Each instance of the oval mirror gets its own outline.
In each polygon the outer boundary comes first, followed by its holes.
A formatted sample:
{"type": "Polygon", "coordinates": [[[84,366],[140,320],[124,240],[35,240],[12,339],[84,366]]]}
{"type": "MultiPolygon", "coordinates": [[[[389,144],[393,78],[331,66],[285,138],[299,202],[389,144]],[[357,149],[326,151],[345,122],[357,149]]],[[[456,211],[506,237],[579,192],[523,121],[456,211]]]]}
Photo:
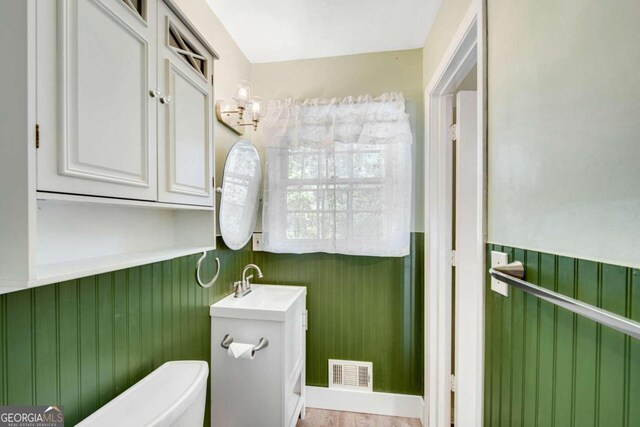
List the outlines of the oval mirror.
{"type": "Polygon", "coordinates": [[[251,142],[245,139],[241,139],[234,144],[230,150],[225,161],[219,216],[220,231],[225,244],[231,249],[235,250],[243,248],[251,238],[256,224],[259,205],[262,173],[259,154],[251,142]]]}

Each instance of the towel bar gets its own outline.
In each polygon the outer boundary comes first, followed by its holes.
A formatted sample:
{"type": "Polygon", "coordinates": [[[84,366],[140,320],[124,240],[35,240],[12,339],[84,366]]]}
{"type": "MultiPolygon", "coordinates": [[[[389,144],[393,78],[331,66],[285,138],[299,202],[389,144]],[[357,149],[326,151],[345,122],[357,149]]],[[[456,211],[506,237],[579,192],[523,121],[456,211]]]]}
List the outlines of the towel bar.
{"type": "Polygon", "coordinates": [[[522,279],[524,276],[524,267],[520,261],[516,261],[509,264],[489,269],[490,275],[494,278],[551,303],[583,316],[604,325],[617,330],[637,339],[640,339],[640,323],[638,322],[586,303],[580,301],[530,283],[522,279]]]}

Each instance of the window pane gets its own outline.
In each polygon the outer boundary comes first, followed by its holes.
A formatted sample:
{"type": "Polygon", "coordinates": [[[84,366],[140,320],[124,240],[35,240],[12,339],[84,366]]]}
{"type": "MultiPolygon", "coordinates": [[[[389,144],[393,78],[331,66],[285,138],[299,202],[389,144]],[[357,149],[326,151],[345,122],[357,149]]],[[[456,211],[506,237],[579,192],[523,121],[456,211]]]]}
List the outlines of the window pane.
{"type": "Polygon", "coordinates": [[[358,239],[380,239],[384,237],[384,225],[382,215],[381,213],[353,213],[353,238],[358,239]]]}
{"type": "Polygon", "coordinates": [[[312,179],[318,177],[318,154],[306,154],[304,157],[302,179],[312,179]]]}
{"type": "Polygon", "coordinates": [[[318,214],[314,213],[287,213],[287,239],[318,239],[318,214]]]}
{"type": "Polygon", "coordinates": [[[308,211],[317,209],[317,193],[313,186],[301,186],[294,189],[289,189],[287,192],[287,211],[308,211]]]}
{"type": "Polygon", "coordinates": [[[288,158],[288,179],[298,179],[302,178],[302,156],[298,154],[290,154],[288,158]]]}
{"type": "Polygon", "coordinates": [[[347,213],[325,213],[321,215],[322,234],[320,238],[327,239],[334,239],[343,240],[348,238],[347,227],[347,213]]]}
{"type": "Polygon", "coordinates": [[[384,207],[383,188],[381,185],[371,186],[364,185],[364,186],[359,185],[354,188],[352,195],[352,205],[354,211],[382,211],[384,207]]]}
{"type": "Polygon", "coordinates": [[[348,208],[348,202],[350,187],[346,185],[336,185],[335,188],[335,211],[346,211],[348,208]]]}
{"type": "Polygon", "coordinates": [[[321,232],[320,239],[333,239],[335,232],[335,214],[331,212],[332,213],[327,213],[321,214],[321,232]]]}
{"type": "Polygon", "coordinates": [[[349,187],[345,185],[340,185],[336,186],[332,185],[322,186],[323,198],[323,209],[329,211],[343,211],[347,210],[348,204],[348,195],[349,187]]]}
{"type": "Polygon", "coordinates": [[[349,161],[349,154],[345,153],[335,153],[334,158],[334,162],[333,166],[334,172],[334,177],[339,178],[350,178],[349,161]]]}
{"type": "Polygon", "coordinates": [[[347,217],[347,213],[335,213],[335,233],[336,239],[340,239],[343,240],[348,238],[347,217]]]}
{"type": "Polygon", "coordinates": [[[323,204],[322,202],[322,209],[328,211],[332,211],[336,209],[335,207],[336,203],[335,198],[335,187],[332,185],[325,185],[321,187],[323,204]]]}
{"type": "Polygon", "coordinates": [[[384,167],[384,160],[382,152],[357,153],[354,154],[353,171],[353,176],[361,178],[381,178],[385,176],[384,167]]]}

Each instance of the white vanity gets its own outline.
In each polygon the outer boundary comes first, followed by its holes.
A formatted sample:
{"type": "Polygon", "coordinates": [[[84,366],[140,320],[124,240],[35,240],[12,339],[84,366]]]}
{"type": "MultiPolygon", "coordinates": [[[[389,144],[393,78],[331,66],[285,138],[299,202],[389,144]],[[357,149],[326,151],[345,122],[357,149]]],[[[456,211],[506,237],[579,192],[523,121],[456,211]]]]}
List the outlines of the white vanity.
{"type": "Polygon", "coordinates": [[[299,416],[304,417],[305,399],[304,387],[305,373],[306,288],[296,286],[252,285],[252,292],[238,299],[230,295],[210,307],[212,339],[211,374],[211,413],[212,425],[219,427],[255,426],[274,427],[290,427],[295,425],[299,416]],[[242,357],[236,358],[231,353],[230,345],[240,343],[260,345],[255,353],[250,351],[242,357]]]}

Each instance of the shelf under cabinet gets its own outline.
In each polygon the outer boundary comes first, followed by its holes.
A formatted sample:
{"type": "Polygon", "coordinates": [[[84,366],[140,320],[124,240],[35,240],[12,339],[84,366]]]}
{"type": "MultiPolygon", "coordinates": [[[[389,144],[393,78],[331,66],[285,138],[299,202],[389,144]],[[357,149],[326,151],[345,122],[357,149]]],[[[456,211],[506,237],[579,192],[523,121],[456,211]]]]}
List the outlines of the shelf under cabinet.
{"type": "Polygon", "coordinates": [[[0,278],[0,294],[157,262],[215,249],[215,209],[211,207],[172,204],[38,192],[36,205],[35,226],[29,245],[29,257],[24,259],[27,274],[16,279],[6,277],[0,278]]]}
{"type": "Polygon", "coordinates": [[[114,255],[49,264],[38,265],[36,278],[26,281],[0,281],[0,294],[12,292],[34,287],[76,279],[83,277],[139,266],[203,252],[215,249],[212,245],[207,247],[175,248],[169,248],[114,255]]]}
{"type": "Polygon", "coordinates": [[[158,262],[214,249],[214,247],[195,247],[193,248],[170,248],[107,256],[38,266],[38,270],[37,279],[30,281],[29,286],[37,286],[50,283],[54,283],[107,272],[158,262]]]}

